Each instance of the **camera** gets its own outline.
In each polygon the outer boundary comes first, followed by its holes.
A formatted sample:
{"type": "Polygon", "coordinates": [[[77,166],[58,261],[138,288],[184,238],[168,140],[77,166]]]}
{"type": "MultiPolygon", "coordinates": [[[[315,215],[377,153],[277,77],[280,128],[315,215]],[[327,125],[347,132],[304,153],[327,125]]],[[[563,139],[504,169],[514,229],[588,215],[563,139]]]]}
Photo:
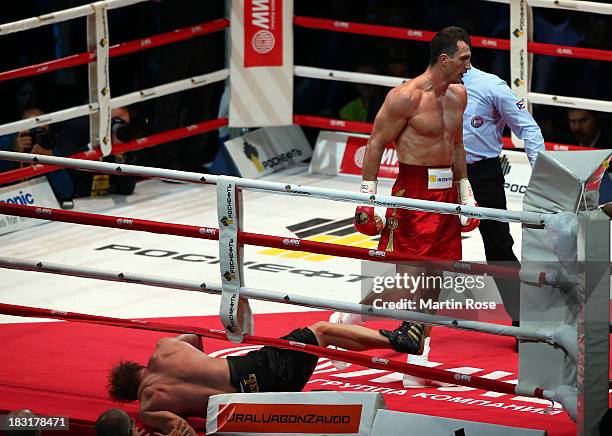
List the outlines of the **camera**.
{"type": "Polygon", "coordinates": [[[47,150],[52,150],[56,144],[55,135],[51,131],[43,127],[36,127],[29,130],[28,134],[32,139],[32,145],[39,145],[47,150]]]}
{"type": "Polygon", "coordinates": [[[129,123],[119,117],[112,117],[111,122],[111,134],[115,135],[118,140],[122,142],[127,142],[134,139],[134,133],[129,123]]]}

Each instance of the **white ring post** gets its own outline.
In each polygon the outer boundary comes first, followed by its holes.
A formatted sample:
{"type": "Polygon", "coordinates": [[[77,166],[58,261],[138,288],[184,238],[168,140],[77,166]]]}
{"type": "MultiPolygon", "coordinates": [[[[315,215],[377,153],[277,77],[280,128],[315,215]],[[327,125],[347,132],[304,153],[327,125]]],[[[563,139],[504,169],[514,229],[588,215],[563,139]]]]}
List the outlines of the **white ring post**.
{"type": "Polygon", "coordinates": [[[109,64],[109,38],[107,12],[107,6],[103,1],[91,4],[95,14],[87,16],[87,40],[89,52],[96,51],[96,59],[88,64],[89,86],[89,94],[90,104],[98,105],[98,111],[90,113],[90,143],[92,147],[100,146],[104,156],[108,156],[112,149],[110,127],[111,118],[109,64]]]}
{"type": "Polygon", "coordinates": [[[220,269],[222,280],[222,295],[220,307],[220,316],[229,340],[238,343],[242,342],[244,333],[253,333],[253,322],[252,313],[247,299],[240,297],[240,289],[244,286],[242,246],[238,244],[238,233],[242,227],[241,213],[242,203],[242,193],[237,189],[233,178],[220,176],[217,183],[217,210],[219,221],[219,243],[220,269]]]}
{"type": "MultiPolygon", "coordinates": [[[[531,8],[527,5],[527,0],[510,0],[510,45],[511,49],[510,53],[511,75],[510,81],[511,87],[515,94],[527,104],[527,98],[530,85],[529,63],[530,57],[528,53],[529,21],[530,14],[528,12],[531,8]]],[[[517,137],[513,132],[511,135],[513,145],[520,148],[524,148],[524,142],[517,137]]]]}

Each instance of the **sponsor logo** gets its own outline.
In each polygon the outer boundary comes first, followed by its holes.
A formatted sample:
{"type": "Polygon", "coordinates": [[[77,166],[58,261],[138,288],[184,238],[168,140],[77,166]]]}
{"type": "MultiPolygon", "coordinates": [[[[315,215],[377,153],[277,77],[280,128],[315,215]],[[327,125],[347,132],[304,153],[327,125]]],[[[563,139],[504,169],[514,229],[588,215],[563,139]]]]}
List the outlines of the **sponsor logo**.
{"type": "Polygon", "coordinates": [[[375,364],[380,364],[387,365],[389,364],[389,360],[387,359],[375,357],[372,357],[371,361],[375,364]]]}
{"type": "Polygon", "coordinates": [[[235,241],[232,237],[228,242],[228,257],[229,272],[234,278],[235,276],[236,269],[235,266],[235,252],[234,245],[235,241]]]}
{"type": "Polygon", "coordinates": [[[334,23],[334,27],[337,28],[342,28],[347,29],[351,26],[350,25],[348,22],[340,21],[335,21],[334,23]]]}
{"type": "Polygon", "coordinates": [[[378,257],[382,258],[386,257],[386,253],[385,251],[377,250],[369,250],[368,255],[372,257],[378,257]]]}
{"type": "Polygon", "coordinates": [[[306,344],[300,342],[292,341],[288,341],[290,345],[298,347],[305,348],[306,346],[306,344]]]}
{"type": "Polygon", "coordinates": [[[510,173],[511,167],[511,166],[507,157],[504,153],[503,155],[500,156],[500,163],[503,173],[504,177],[505,176],[510,173]]]}
{"type": "Polygon", "coordinates": [[[509,184],[511,183],[504,183],[504,188],[509,191],[513,193],[518,193],[523,194],[527,191],[527,186],[525,185],[520,185],[515,183],[509,184]]]}
{"type": "MultiPolygon", "coordinates": [[[[202,227],[198,230],[200,234],[205,235],[215,235],[217,230],[213,228],[203,227],[202,227]]],[[[227,218],[223,216],[222,220],[225,219],[227,223],[227,218]]]]}
{"type": "Polygon", "coordinates": [[[261,54],[265,54],[269,52],[274,48],[275,42],[275,38],[273,33],[268,30],[260,30],[253,35],[252,42],[252,46],[255,51],[261,54]]]}
{"type": "Polygon", "coordinates": [[[292,239],[286,238],[282,240],[283,244],[283,245],[290,246],[300,246],[301,241],[298,239],[292,239]]]}
{"type": "Polygon", "coordinates": [[[303,154],[301,150],[293,149],[285,153],[282,153],[267,160],[262,162],[263,167],[266,169],[270,169],[289,161],[294,162],[294,158],[299,158],[303,154]]]}
{"type": "Polygon", "coordinates": [[[557,54],[564,55],[572,55],[574,54],[572,49],[570,48],[557,48],[556,50],[557,54]]]}
{"type": "Polygon", "coordinates": [[[245,26],[244,33],[245,55],[244,57],[245,67],[271,66],[282,66],[282,31],[283,26],[282,3],[275,0],[251,0],[244,3],[244,14],[245,26]]]}
{"type": "Polygon", "coordinates": [[[36,208],[35,211],[36,214],[43,215],[52,215],[53,213],[51,209],[45,208],[36,208]]]}
{"type": "Polygon", "coordinates": [[[119,218],[117,220],[117,224],[120,225],[124,225],[131,226],[134,224],[133,220],[129,219],[119,218]]]}
{"type": "Polygon", "coordinates": [[[234,220],[225,216],[221,218],[220,222],[225,226],[233,225],[234,224],[234,220]]]}
{"type": "Polygon", "coordinates": [[[281,403],[269,404],[239,403],[219,404],[218,408],[217,427],[217,432],[258,433],[264,431],[268,433],[303,434],[315,433],[319,434],[358,433],[363,406],[355,404],[285,404],[281,403]]]}
{"type": "Polygon", "coordinates": [[[415,37],[419,37],[419,38],[423,37],[423,32],[418,30],[408,30],[407,33],[408,36],[415,37]]]}
{"type": "Polygon", "coordinates": [[[470,124],[473,126],[471,127],[477,128],[481,127],[484,123],[484,118],[481,116],[475,116],[471,119],[470,124]]]}
{"type": "Polygon", "coordinates": [[[526,109],[526,105],[523,99],[521,99],[515,103],[516,107],[520,110],[524,110],[526,109]]]}
{"type": "Polygon", "coordinates": [[[239,294],[235,293],[231,296],[228,310],[229,308],[228,319],[229,323],[230,323],[226,328],[229,332],[233,333],[237,330],[235,317],[234,315],[236,307],[236,300],[239,294]]]}
{"type": "Polygon", "coordinates": [[[33,194],[29,192],[24,193],[24,192],[20,190],[18,194],[0,201],[1,202],[9,204],[26,205],[34,204],[35,200],[33,194]]]}
{"type": "Polygon", "coordinates": [[[493,40],[485,39],[484,38],[481,42],[483,46],[492,47],[496,47],[498,46],[497,41],[493,40]]]}
{"type": "Polygon", "coordinates": [[[465,382],[471,382],[472,378],[470,375],[466,374],[455,374],[454,377],[455,380],[465,382]]]}
{"type": "MultiPolygon", "coordinates": [[[[227,215],[228,219],[232,219],[233,217],[233,189],[234,185],[232,184],[228,184],[226,191],[227,215]]],[[[232,222],[229,224],[233,224],[233,220],[232,222]]]]}
{"type": "Polygon", "coordinates": [[[355,153],[354,158],[355,165],[357,165],[357,167],[362,168],[363,166],[363,162],[366,150],[366,146],[361,146],[363,147],[359,147],[355,153]]]}
{"type": "MultiPolygon", "coordinates": [[[[95,251],[110,250],[146,257],[152,259],[166,259],[187,262],[204,263],[210,265],[220,265],[220,260],[218,257],[205,254],[195,253],[181,253],[174,251],[163,249],[153,249],[117,244],[111,244],[96,248],[95,251]]],[[[297,275],[310,278],[337,279],[350,283],[360,282],[368,277],[358,274],[345,274],[329,271],[322,269],[308,269],[289,265],[272,263],[256,262],[245,262],[244,266],[249,269],[273,274],[286,273],[292,274],[291,278],[297,275]]],[[[272,249],[281,254],[292,253],[289,250],[277,249],[272,249]]],[[[223,275],[228,280],[232,279],[231,273],[227,270],[223,275]]],[[[350,218],[351,223],[354,218],[350,218]]],[[[266,253],[271,255],[275,254],[266,253]]]]}
{"type": "Polygon", "coordinates": [[[342,120],[332,119],[330,122],[330,124],[331,126],[344,127],[346,126],[346,122],[342,120]]]}
{"type": "Polygon", "coordinates": [[[559,99],[559,97],[555,96],[553,96],[552,99],[553,102],[563,105],[568,106],[575,106],[576,104],[576,102],[572,100],[567,100],[559,99]]]}
{"type": "Polygon", "coordinates": [[[243,139],[243,152],[248,159],[249,159],[259,172],[263,172],[264,168],[259,158],[259,151],[256,146],[252,144],[245,139],[243,139]]]}

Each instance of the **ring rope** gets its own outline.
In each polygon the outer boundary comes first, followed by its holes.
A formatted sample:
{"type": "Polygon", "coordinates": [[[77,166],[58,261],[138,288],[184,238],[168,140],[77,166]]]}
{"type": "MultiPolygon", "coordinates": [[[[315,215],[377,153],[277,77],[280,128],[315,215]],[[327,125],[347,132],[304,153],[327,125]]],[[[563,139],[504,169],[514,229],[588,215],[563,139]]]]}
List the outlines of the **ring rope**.
{"type": "MultiPolygon", "coordinates": [[[[461,272],[470,275],[478,275],[487,274],[494,277],[520,280],[520,269],[515,268],[467,262],[448,261],[430,256],[404,255],[389,252],[382,256],[375,250],[363,248],[296,238],[290,238],[245,232],[241,231],[238,236],[238,243],[271,248],[285,249],[291,251],[305,251],[312,253],[379,262],[427,262],[428,266],[432,266],[445,271],[461,272]]],[[[146,220],[128,217],[121,217],[33,206],[4,203],[0,203],[0,214],[76,224],[164,234],[210,240],[219,240],[219,229],[215,228],[146,220]]],[[[539,275],[542,284],[550,284],[545,281],[546,274],[540,271],[539,275]]]]}
{"type": "MultiPolygon", "coordinates": [[[[371,134],[373,123],[351,121],[310,115],[302,115],[298,114],[293,117],[294,124],[306,127],[312,127],[322,129],[327,129],[354,133],[371,134]]],[[[551,142],[545,142],[546,150],[553,151],[584,150],[592,150],[592,148],[573,145],[555,143],[551,142]]],[[[502,137],[503,145],[505,149],[516,149],[509,137],[502,137]]]]}
{"type": "MultiPolygon", "coordinates": [[[[92,4],[79,6],[34,17],[24,19],[0,25],[0,36],[16,32],[33,29],[47,25],[56,24],[65,21],[77,18],[84,17],[94,14],[95,10],[92,4]]],[[[114,9],[145,2],[151,0],[106,0],[95,2],[100,5],[104,5],[108,9],[114,9]]]]}
{"type": "MultiPolygon", "coordinates": [[[[223,69],[214,72],[188,78],[146,89],[133,92],[112,98],[110,102],[111,108],[126,106],[133,103],[140,102],[221,81],[226,80],[229,76],[229,69],[223,69]]],[[[38,126],[52,124],[84,116],[90,115],[99,111],[99,105],[96,103],[90,103],[50,113],[37,117],[25,119],[0,125],[0,135],[4,135],[30,129],[38,126]]]]}
{"type": "MultiPolygon", "coordinates": [[[[109,48],[109,57],[111,58],[141,51],[165,45],[176,42],[188,40],[192,38],[209,34],[229,27],[229,20],[224,19],[215,20],[180,29],[114,45],[109,48]]],[[[0,72],[0,82],[7,80],[32,76],[47,73],[61,69],[83,65],[93,62],[96,58],[95,52],[85,52],[61,58],[7,71],[0,72]]]]}
{"type": "MultiPolygon", "coordinates": [[[[546,390],[540,387],[530,388],[524,388],[508,383],[477,376],[400,362],[382,358],[363,355],[357,352],[332,349],[280,339],[248,335],[244,334],[243,342],[247,344],[266,345],[286,349],[300,351],[335,360],[339,360],[371,368],[396,371],[401,373],[434,380],[447,383],[513,395],[519,394],[545,399],[555,398],[555,392],[546,390]]],[[[67,321],[162,332],[195,334],[208,338],[227,341],[224,331],[192,326],[181,326],[144,320],[112,318],[65,311],[6,304],[0,303],[0,313],[15,316],[58,319],[67,321]]]]}
{"type": "MultiPolygon", "coordinates": [[[[205,121],[185,127],[184,127],[163,132],[146,137],[133,140],[124,143],[113,145],[113,154],[124,153],[144,149],[168,142],[200,134],[220,128],[228,125],[228,118],[221,118],[205,121]]],[[[22,179],[40,175],[59,170],[62,168],[49,165],[36,164],[31,166],[0,173],[0,185],[17,181],[22,179]]],[[[86,160],[97,160],[103,156],[100,148],[95,149],[75,154],[67,157],[75,159],[86,160]]]]}
{"type": "MultiPolygon", "coordinates": [[[[448,328],[465,330],[496,335],[520,338],[524,340],[543,342],[566,348],[561,344],[562,340],[555,342],[560,335],[558,331],[510,326],[422,313],[395,309],[381,309],[367,305],[323,298],[319,298],[247,287],[243,287],[239,289],[242,296],[257,300],[319,309],[340,311],[396,320],[419,322],[448,328]]],[[[170,278],[137,273],[68,265],[39,261],[35,261],[6,257],[0,257],[0,268],[77,277],[99,280],[143,285],[217,295],[221,295],[222,289],[221,284],[205,283],[190,280],[170,278]]]]}
{"type": "MultiPolygon", "coordinates": [[[[425,42],[430,42],[436,32],[425,30],[359,23],[301,16],[294,16],[294,25],[314,29],[348,33],[411,40],[425,42]]],[[[593,60],[612,61],[612,51],[544,43],[528,42],[528,51],[535,54],[593,60]]],[[[510,40],[475,36],[471,36],[472,46],[482,48],[504,50],[510,50],[510,40]]]]}
{"type": "MultiPolygon", "coordinates": [[[[326,188],[243,178],[232,177],[233,182],[240,188],[259,190],[280,194],[301,196],[346,202],[439,213],[459,215],[508,222],[520,222],[524,224],[543,228],[545,213],[505,210],[407,198],[396,197],[388,195],[376,195],[326,188]]],[[[47,156],[4,151],[0,151],[0,159],[37,164],[39,163],[84,170],[90,170],[115,174],[126,174],[146,177],[171,179],[195,183],[216,183],[220,176],[205,174],[132,165],[97,162],[51,156],[47,156]]]]}

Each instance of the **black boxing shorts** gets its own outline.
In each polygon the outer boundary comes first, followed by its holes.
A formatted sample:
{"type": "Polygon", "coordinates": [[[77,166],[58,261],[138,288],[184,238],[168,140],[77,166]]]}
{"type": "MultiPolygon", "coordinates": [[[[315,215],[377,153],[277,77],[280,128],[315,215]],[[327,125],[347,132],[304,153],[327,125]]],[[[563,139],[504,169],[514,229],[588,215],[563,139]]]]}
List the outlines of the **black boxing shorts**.
{"type": "MultiPolygon", "coordinates": [[[[312,374],[318,362],[318,356],[298,351],[267,346],[258,350],[252,351],[243,356],[227,356],[230,373],[230,383],[240,392],[246,393],[263,392],[298,392],[302,390],[312,374]]],[[[309,328],[302,328],[293,331],[280,339],[314,345],[319,345],[314,333],[309,328]]]]}

